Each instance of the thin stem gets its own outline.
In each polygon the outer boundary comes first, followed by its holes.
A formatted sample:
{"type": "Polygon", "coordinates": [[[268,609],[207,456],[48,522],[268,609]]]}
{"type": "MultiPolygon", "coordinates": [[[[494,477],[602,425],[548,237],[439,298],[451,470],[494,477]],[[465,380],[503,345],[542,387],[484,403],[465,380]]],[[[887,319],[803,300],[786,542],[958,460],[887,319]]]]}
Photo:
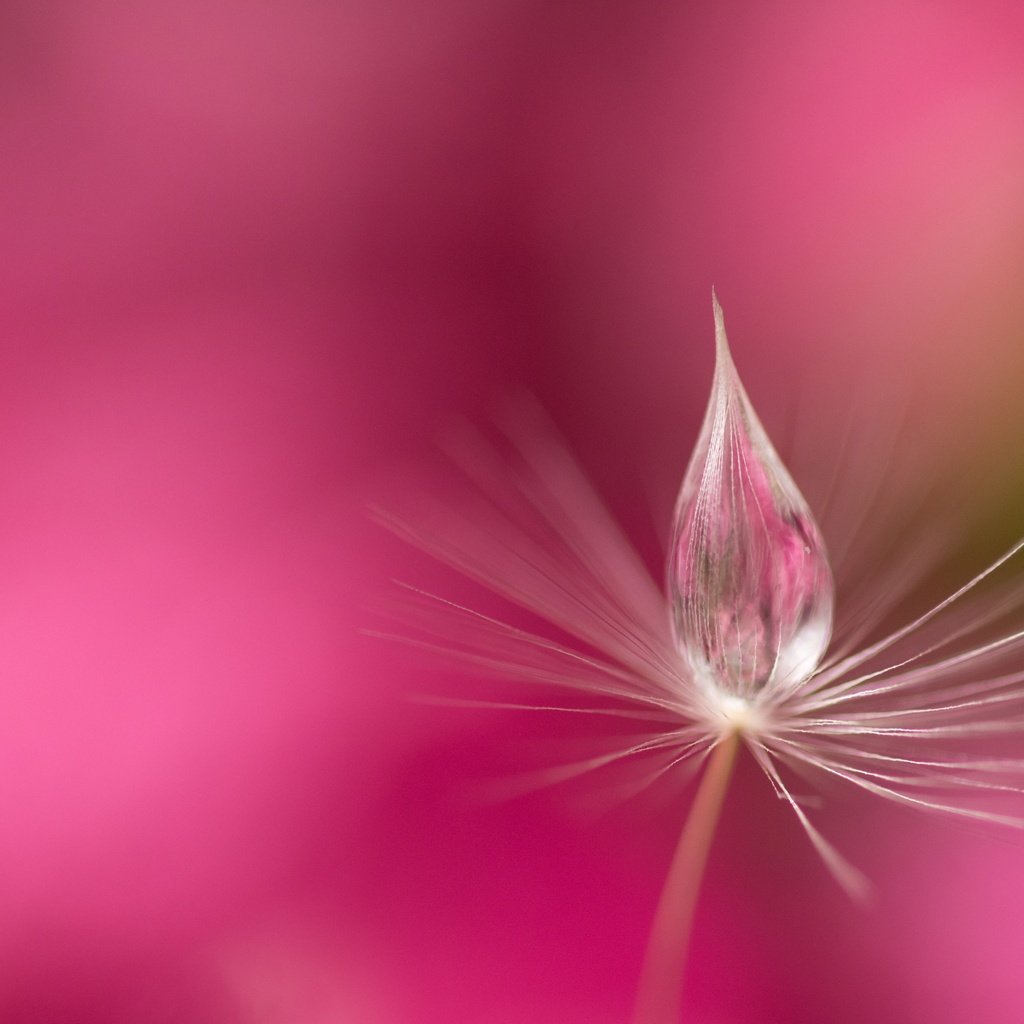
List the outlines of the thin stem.
{"type": "Polygon", "coordinates": [[[683,975],[695,909],[708,854],[732,771],[739,742],[738,733],[732,733],[721,740],[713,751],[684,826],[661,894],[649,937],[632,1024],[678,1024],[680,1017],[683,975]]]}

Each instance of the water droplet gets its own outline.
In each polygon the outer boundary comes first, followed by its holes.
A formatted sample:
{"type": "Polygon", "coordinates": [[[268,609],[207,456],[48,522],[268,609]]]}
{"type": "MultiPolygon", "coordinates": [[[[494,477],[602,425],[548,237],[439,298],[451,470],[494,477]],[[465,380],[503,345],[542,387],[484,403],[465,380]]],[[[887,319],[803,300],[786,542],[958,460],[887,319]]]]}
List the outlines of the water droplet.
{"type": "Polygon", "coordinates": [[[814,670],[826,650],[831,635],[834,589],[823,540],[807,505],[764,431],[740,382],[728,348],[721,308],[714,299],[717,359],[710,401],[699,439],[681,488],[675,515],[668,579],[676,641],[699,681],[728,694],[749,698],[768,688],[781,692],[796,690],[814,670]]]}

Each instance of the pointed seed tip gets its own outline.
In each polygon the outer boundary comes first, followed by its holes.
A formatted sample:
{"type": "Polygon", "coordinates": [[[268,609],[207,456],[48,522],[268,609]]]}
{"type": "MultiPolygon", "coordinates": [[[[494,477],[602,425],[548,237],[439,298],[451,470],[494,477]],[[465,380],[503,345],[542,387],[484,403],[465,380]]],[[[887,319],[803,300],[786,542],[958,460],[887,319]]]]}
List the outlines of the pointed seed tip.
{"type": "Polygon", "coordinates": [[[716,329],[720,330],[724,330],[724,313],[721,305],[714,290],[713,289],[712,294],[713,311],[716,329]]]}
{"type": "Polygon", "coordinates": [[[715,331],[716,349],[720,356],[729,354],[728,344],[724,321],[724,314],[713,288],[712,296],[715,331]]]}

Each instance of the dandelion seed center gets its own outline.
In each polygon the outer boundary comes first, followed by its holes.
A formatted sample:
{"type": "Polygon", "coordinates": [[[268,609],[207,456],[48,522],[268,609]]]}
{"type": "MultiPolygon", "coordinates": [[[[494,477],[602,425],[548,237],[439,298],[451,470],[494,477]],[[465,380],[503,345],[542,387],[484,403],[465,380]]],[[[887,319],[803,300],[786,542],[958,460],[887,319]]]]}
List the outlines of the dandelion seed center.
{"type": "Polygon", "coordinates": [[[718,699],[717,709],[719,716],[724,722],[728,733],[757,732],[761,725],[761,717],[756,707],[746,699],[732,694],[722,693],[718,699]]]}

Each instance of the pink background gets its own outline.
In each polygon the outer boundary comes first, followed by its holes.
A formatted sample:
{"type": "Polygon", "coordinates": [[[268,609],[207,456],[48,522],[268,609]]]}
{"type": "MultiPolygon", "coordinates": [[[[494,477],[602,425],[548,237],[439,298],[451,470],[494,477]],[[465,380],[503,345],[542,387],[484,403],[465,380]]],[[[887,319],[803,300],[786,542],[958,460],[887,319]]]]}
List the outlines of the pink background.
{"type": "MultiPolygon", "coordinates": [[[[684,468],[711,380],[711,283],[725,306],[737,363],[770,431],[782,434],[794,407],[817,434],[852,407],[868,462],[904,404],[914,428],[900,455],[912,467],[935,464],[986,528],[975,546],[985,554],[1024,529],[1020,451],[1024,373],[1024,21],[1018,3],[713,4],[480,2],[390,3],[299,0],[50,4],[15,0],[0,8],[0,311],[0,637],[0,1017],[5,1021],[596,1024],[626,1021],[647,926],[683,808],[627,806],[595,819],[556,791],[494,807],[467,798],[477,780],[529,765],[527,747],[561,734],[502,715],[417,707],[405,695],[445,683],[414,658],[361,634],[392,575],[423,582],[449,579],[367,522],[362,505],[419,460],[456,413],[482,414],[513,385],[540,395],[653,564],[658,558],[647,503],[663,508],[684,468]]],[[[1024,1010],[1024,842],[999,842],[835,791],[817,821],[879,887],[873,907],[852,907],[752,766],[744,763],[726,809],[696,927],[689,988],[692,1019],[709,1022],[1005,1022],[1024,1010]]]]}

